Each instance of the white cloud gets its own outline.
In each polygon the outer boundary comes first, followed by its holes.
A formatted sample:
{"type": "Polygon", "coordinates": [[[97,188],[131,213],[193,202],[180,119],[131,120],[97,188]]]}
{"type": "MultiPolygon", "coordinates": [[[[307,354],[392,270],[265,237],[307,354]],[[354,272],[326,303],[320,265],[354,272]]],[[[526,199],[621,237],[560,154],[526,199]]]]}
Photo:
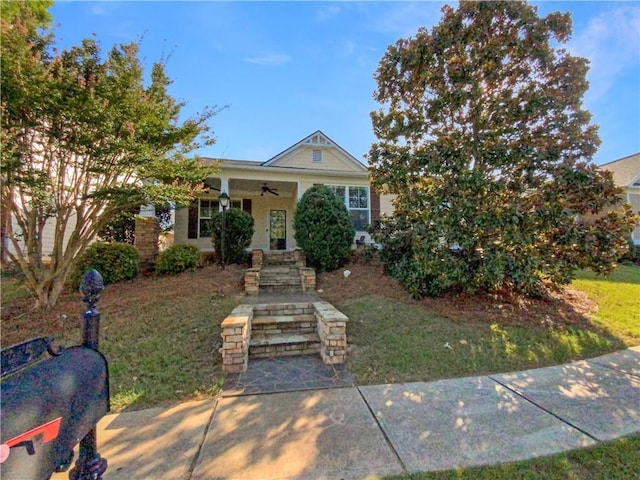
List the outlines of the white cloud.
{"type": "Polygon", "coordinates": [[[442,15],[441,9],[445,2],[435,1],[427,2],[413,2],[383,3],[382,5],[389,8],[384,8],[377,17],[371,23],[371,28],[375,31],[383,33],[389,33],[399,37],[405,37],[414,36],[420,26],[422,26],[430,28],[439,21],[442,15]]]}
{"type": "Polygon", "coordinates": [[[360,67],[375,68],[376,63],[379,59],[379,51],[375,48],[367,44],[355,42],[351,40],[347,40],[342,43],[338,44],[336,53],[339,58],[350,58],[356,65],[360,67]]]}
{"type": "Polygon", "coordinates": [[[608,10],[591,19],[584,30],[576,33],[567,48],[572,54],[590,59],[590,70],[587,77],[590,82],[590,89],[587,95],[591,100],[596,101],[606,97],[614,87],[617,79],[633,67],[637,68],[640,60],[640,6],[634,5],[626,5],[613,10],[608,10]]]}
{"type": "Polygon", "coordinates": [[[244,61],[250,63],[263,66],[278,66],[283,65],[291,61],[291,57],[288,55],[280,53],[274,53],[266,53],[262,55],[253,57],[248,57],[244,58],[244,61]]]}
{"type": "Polygon", "coordinates": [[[95,16],[102,16],[107,14],[106,10],[100,5],[92,5],[89,9],[89,14],[95,16]]]}
{"type": "Polygon", "coordinates": [[[319,8],[317,10],[315,14],[315,19],[319,22],[323,22],[332,19],[341,13],[342,9],[340,5],[333,3],[334,4],[323,5],[319,8]]]}

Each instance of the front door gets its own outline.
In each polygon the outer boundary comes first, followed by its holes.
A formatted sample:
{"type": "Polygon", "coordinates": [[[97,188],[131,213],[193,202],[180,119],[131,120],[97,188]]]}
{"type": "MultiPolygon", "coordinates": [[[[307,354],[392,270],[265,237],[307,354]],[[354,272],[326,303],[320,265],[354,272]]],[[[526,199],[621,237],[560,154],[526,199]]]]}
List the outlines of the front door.
{"type": "Polygon", "coordinates": [[[270,250],[286,250],[286,210],[270,210],[270,250]]]}

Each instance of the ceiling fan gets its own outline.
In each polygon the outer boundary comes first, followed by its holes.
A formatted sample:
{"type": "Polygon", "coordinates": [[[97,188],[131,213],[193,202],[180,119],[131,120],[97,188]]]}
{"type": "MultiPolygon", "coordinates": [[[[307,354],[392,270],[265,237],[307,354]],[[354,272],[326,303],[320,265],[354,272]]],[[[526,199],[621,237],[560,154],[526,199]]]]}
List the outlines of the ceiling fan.
{"type": "Polygon", "coordinates": [[[260,196],[264,196],[266,192],[274,195],[279,197],[279,193],[277,193],[277,188],[269,188],[266,182],[261,186],[262,191],[260,195],[260,196]]]}

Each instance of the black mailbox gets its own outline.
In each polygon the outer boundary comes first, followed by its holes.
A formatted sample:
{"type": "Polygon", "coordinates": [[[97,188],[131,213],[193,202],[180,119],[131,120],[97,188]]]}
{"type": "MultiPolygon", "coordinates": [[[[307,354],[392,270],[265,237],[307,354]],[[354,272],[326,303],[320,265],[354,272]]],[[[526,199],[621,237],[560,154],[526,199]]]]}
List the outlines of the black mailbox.
{"type": "Polygon", "coordinates": [[[47,479],[56,471],[67,470],[72,460],[74,447],[92,430],[109,409],[108,371],[106,359],[100,352],[91,348],[80,346],[53,351],[51,339],[37,338],[9,348],[2,350],[1,405],[1,439],[5,457],[0,470],[3,479],[47,479]]]}

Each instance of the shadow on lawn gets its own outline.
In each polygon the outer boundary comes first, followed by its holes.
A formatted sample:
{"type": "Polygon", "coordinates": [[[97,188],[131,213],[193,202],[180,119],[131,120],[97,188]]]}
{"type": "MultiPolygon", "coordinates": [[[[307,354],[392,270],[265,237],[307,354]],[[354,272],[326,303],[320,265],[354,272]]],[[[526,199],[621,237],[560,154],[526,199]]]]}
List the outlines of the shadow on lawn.
{"type": "Polygon", "coordinates": [[[622,341],[609,333],[592,325],[587,318],[574,311],[569,311],[572,321],[561,321],[551,308],[547,314],[556,321],[541,321],[507,318],[500,315],[492,316],[485,311],[474,319],[462,303],[453,319],[424,307],[423,302],[406,303],[384,297],[373,295],[345,302],[337,306],[349,317],[348,335],[351,348],[349,359],[351,370],[358,384],[372,384],[423,381],[538,368],[596,356],[625,348],[622,341]]]}

